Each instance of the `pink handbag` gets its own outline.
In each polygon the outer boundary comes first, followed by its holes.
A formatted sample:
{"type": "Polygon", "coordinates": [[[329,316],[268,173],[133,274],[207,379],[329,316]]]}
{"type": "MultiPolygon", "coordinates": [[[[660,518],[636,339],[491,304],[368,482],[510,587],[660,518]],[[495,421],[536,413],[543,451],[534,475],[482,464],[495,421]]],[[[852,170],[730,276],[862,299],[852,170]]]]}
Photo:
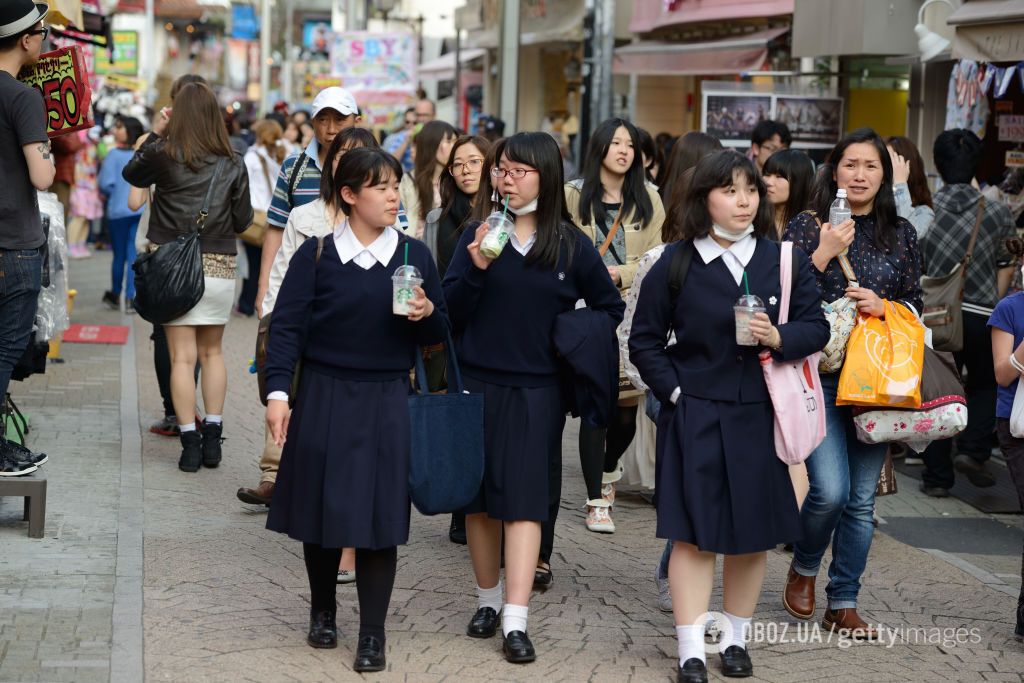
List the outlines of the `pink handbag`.
{"type": "MultiPolygon", "coordinates": [[[[818,370],[821,353],[817,352],[805,358],[794,361],[777,361],[772,358],[770,351],[764,350],[759,357],[774,410],[774,435],[776,454],[787,465],[801,464],[824,439],[826,428],[823,393],[818,370]]],[[[778,325],[783,325],[788,321],[792,284],[794,279],[792,250],[794,245],[790,242],[783,242],[781,246],[780,281],[782,293],[779,312],[778,325]]]]}

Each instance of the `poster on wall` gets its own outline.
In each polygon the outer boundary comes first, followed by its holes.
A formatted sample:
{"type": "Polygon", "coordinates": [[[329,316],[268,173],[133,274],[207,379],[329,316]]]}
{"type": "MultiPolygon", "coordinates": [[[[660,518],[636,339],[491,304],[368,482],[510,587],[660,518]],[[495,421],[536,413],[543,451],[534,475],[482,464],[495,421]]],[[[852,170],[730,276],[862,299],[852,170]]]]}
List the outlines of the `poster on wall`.
{"type": "Polygon", "coordinates": [[[43,98],[48,128],[48,136],[52,138],[85,128],[90,128],[93,124],[90,116],[91,92],[85,70],[82,52],[78,46],[71,46],[42,54],[36,64],[25,68],[19,75],[19,80],[39,90],[43,98]]]}
{"type": "Polygon", "coordinates": [[[318,20],[306,20],[303,25],[303,47],[308,50],[317,53],[325,54],[329,53],[334,36],[331,29],[331,25],[329,20],[316,19],[318,20]]]}
{"type": "Polygon", "coordinates": [[[704,92],[704,114],[701,130],[717,138],[725,144],[729,142],[749,144],[751,133],[760,120],[771,118],[772,95],[704,92]]]}
{"type": "Polygon", "coordinates": [[[390,127],[394,126],[398,118],[416,95],[418,52],[416,37],[408,33],[343,32],[335,35],[331,51],[331,75],[341,79],[341,85],[353,93],[368,125],[390,127]]]}
{"type": "Polygon", "coordinates": [[[793,144],[806,143],[822,143],[835,144],[841,138],[842,106],[842,99],[788,96],[778,95],[775,99],[773,119],[785,124],[789,128],[793,138],[793,144]]]}

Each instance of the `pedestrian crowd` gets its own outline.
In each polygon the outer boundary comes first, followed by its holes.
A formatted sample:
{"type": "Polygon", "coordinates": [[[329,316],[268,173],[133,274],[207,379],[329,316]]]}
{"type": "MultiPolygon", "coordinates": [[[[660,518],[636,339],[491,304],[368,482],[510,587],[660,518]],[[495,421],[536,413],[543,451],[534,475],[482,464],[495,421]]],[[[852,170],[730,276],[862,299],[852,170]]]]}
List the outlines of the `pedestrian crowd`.
{"type": "MultiPolygon", "coordinates": [[[[589,138],[577,178],[566,178],[565,148],[548,132],[521,132],[502,138],[504,123],[488,117],[471,133],[437,119],[434,103],[420,99],[382,144],[362,124],[357,99],[339,86],[318,93],[308,114],[276,112],[248,127],[225,118],[213,92],[199,76],[179,79],[147,132],[135,117],[117,117],[99,163],[85,137],[64,180],[46,135],[42,103],[13,76],[39,56],[42,11],[31,3],[0,42],[0,181],[12,190],[0,197],[0,271],[8,275],[0,299],[0,397],[31,332],[44,243],[34,189],[67,194],[72,255],[86,249],[81,227],[99,216],[74,193],[102,195],[113,258],[111,287],[102,301],[153,321],[154,359],[165,414],[152,430],[181,440],[180,470],[217,467],[226,430],[264,428],[258,486],[238,489],[241,502],[269,506],[267,527],[301,542],[310,588],[309,646],[337,647],[336,586],[355,582],[360,607],[355,671],[378,671],[386,667],[386,622],[400,547],[410,535],[411,479],[423,426],[409,420],[410,371],[424,394],[458,387],[481,399],[482,473],[452,515],[450,539],[468,545],[476,599],[467,598],[467,636],[500,639],[506,660],[524,664],[537,658],[528,627],[530,594],[554,584],[552,557],[561,496],[562,434],[568,413],[580,417],[579,451],[589,532],[613,534],[616,490],[626,468],[638,469],[656,488],[657,536],[668,542],[654,572],[660,608],[675,615],[679,681],[707,681],[705,634],[718,554],[724,556],[722,675],[752,676],[748,642],[770,550],[784,544],[794,554],[782,595],[788,613],[859,640],[878,636],[856,609],[874,531],[875,496],[885,460],[907,448],[864,439],[844,388],[846,368],[818,372],[817,356],[838,334],[830,302],[844,301],[856,319],[894,326],[899,317],[929,335],[928,280],[962,272],[961,343],[950,360],[963,375],[968,421],[956,439],[935,439],[923,450],[923,492],[947,496],[958,471],[980,488],[995,483],[989,459],[997,443],[1024,504],[1024,434],[1014,422],[1018,381],[1024,369],[1024,295],[1013,286],[1024,252],[1010,208],[983,195],[975,182],[982,143],[966,129],[941,132],[930,151],[943,185],[930,191],[921,154],[910,140],[861,129],[848,133],[819,165],[795,148],[786,125],[765,119],[755,129],[746,155],[703,133],[654,136],[620,117],[603,121],[589,138]],[[266,424],[224,427],[227,378],[221,343],[232,313],[260,317],[255,363],[266,424]],[[170,317],[143,299],[145,281],[135,282],[130,264],[168,254],[196,234],[198,284],[192,305],[170,317]],[[811,450],[784,462],[778,432],[783,407],[766,366],[803,367],[824,428],[811,450]],[[825,603],[819,611],[816,577],[831,544],[825,603]]],[[[39,455],[4,439],[1,474],[15,477],[37,468],[39,455]]],[[[1017,636],[1024,636],[1024,590],[1017,605],[1017,636]]]]}

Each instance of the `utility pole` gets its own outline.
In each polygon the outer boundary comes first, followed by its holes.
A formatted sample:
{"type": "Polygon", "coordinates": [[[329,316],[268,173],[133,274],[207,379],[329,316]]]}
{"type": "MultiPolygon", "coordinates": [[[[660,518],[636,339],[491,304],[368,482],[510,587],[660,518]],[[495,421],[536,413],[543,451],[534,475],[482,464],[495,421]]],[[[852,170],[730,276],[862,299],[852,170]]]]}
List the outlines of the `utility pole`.
{"type": "Polygon", "coordinates": [[[271,111],[272,104],[270,98],[271,48],[271,28],[272,24],[271,7],[271,0],[262,0],[260,26],[260,54],[261,58],[260,67],[260,115],[264,116],[271,111]]]}
{"type": "Polygon", "coordinates": [[[599,99],[598,104],[595,108],[597,115],[596,123],[610,118],[613,114],[613,85],[612,66],[615,41],[615,0],[600,0],[600,22],[597,36],[595,36],[595,43],[600,47],[596,59],[599,65],[600,82],[597,91],[599,99]]]}
{"type": "Polygon", "coordinates": [[[462,128],[469,123],[462,120],[462,113],[463,109],[461,95],[461,31],[458,18],[458,12],[455,15],[455,34],[454,57],[455,61],[454,70],[454,87],[453,94],[455,105],[455,115],[456,127],[462,128]]]}
{"type": "Polygon", "coordinates": [[[364,0],[347,0],[346,5],[346,29],[350,31],[366,31],[367,25],[366,4],[364,0]]]}
{"type": "Polygon", "coordinates": [[[594,42],[597,0],[586,0],[583,30],[583,58],[581,68],[582,80],[580,94],[580,123],[579,132],[576,138],[578,148],[574,150],[577,167],[582,168],[592,128],[591,122],[594,99],[595,82],[594,75],[594,42]]]}
{"type": "Polygon", "coordinates": [[[499,51],[499,117],[506,123],[506,132],[509,136],[518,130],[518,99],[520,8],[520,0],[501,0],[501,17],[499,51]]]}
{"type": "Polygon", "coordinates": [[[285,55],[281,70],[283,97],[294,110],[296,103],[294,96],[294,62],[294,0],[285,0],[285,55]]]}
{"type": "MultiPolygon", "coordinates": [[[[147,104],[152,105],[156,98],[155,71],[154,30],[155,14],[154,0],[145,0],[145,23],[143,29],[143,42],[149,48],[146,52],[143,75],[145,86],[144,98],[147,104]]],[[[138,53],[143,54],[142,49],[138,53]]]]}

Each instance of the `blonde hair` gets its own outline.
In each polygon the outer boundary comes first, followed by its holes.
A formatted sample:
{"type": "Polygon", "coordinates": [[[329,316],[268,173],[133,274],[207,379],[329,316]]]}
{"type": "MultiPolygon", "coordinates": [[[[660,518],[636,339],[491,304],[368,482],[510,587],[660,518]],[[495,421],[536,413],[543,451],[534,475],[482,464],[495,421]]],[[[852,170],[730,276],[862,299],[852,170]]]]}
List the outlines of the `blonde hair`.
{"type": "Polygon", "coordinates": [[[261,119],[252,126],[251,130],[255,137],[255,144],[265,148],[269,156],[278,163],[282,163],[287,155],[287,151],[286,147],[283,143],[283,130],[279,123],[271,119],[261,119]]]}

